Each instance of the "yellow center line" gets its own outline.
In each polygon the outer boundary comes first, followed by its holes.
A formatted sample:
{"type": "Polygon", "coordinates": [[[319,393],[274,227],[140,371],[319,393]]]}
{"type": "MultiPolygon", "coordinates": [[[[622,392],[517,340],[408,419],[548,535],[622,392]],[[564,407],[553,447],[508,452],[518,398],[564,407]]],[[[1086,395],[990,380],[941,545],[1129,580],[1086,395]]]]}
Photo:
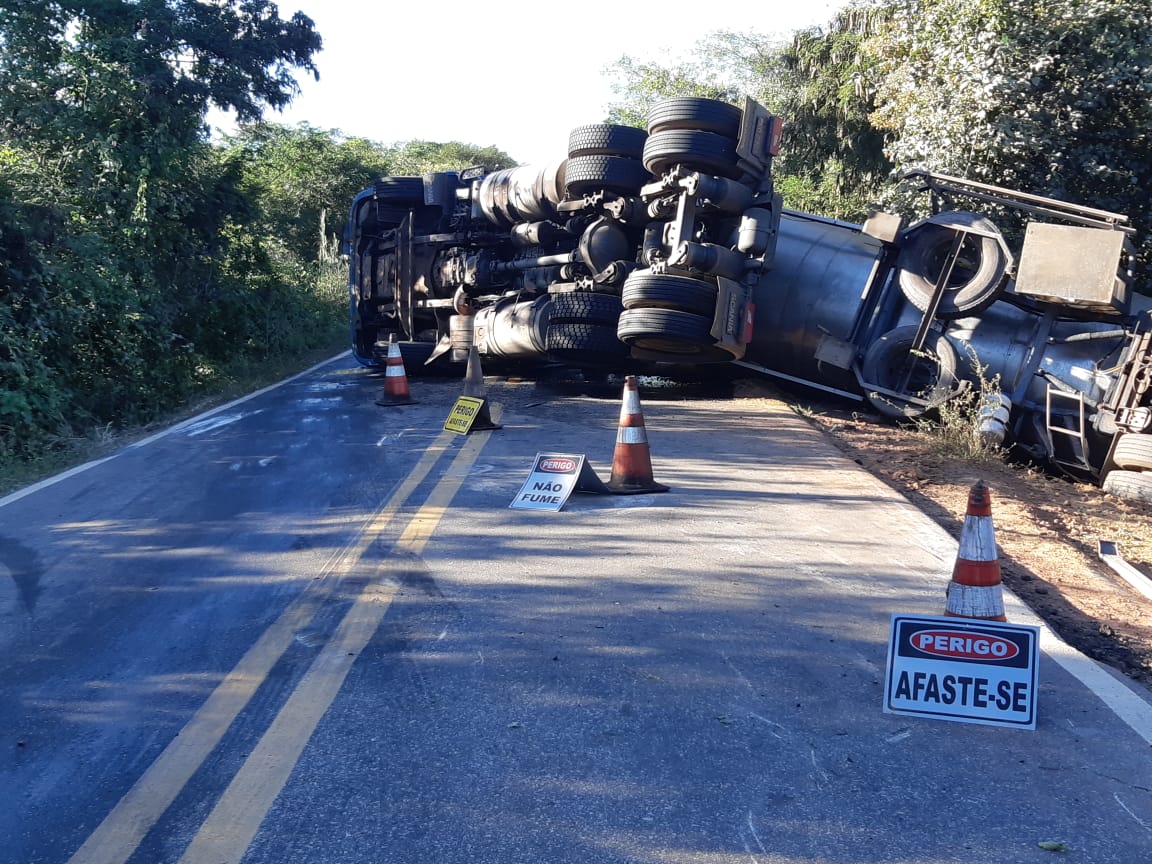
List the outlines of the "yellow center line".
{"type": "Polygon", "coordinates": [[[308,625],[335,584],[356,565],[415,491],[456,436],[444,431],[434,440],[398,488],[370,518],[355,538],[323,567],[320,579],[313,581],[264,632],[173,739],[69,860],[67,864],[124,864],[204,762],[293,641],[296,632],[308,625]]]}
{"type": "MultiPolygon", "coordinates": [[[[289,778],[314,731],[338,693],[355,660],[373,636],[392,601],[397,585],[376,580],[365,587],[341,622],[331,641],[324,647],[226,789],[180,859],[179,864],[239,864],[264,819],[289,778]]],[[[477,434],[470,438],[451,463],[451,468],[430,494],[426,502],[412,518],[397,543],[397,550],[417,555],[423,551],[489,436],[477,434]]]]}

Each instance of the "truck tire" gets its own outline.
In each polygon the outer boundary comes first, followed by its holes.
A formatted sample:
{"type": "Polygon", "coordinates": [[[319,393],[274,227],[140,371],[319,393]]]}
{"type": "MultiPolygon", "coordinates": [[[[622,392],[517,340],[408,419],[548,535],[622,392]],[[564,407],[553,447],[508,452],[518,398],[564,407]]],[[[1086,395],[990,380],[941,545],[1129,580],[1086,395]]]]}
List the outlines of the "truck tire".
{"type": "Polygon", "coordinates": [[[403,360],[406,374],[411,377],[442,376],[452,374],[451,367],[447,354],[443,355],[430,365],[428,361],[436,347],[436,343],[432,342],[404,341],[399,343],[400,352],[403,360]]]}
{"type": "Polygon", "coordinates": [[[1132,471],[1152,470],[1152,435],[1133,433],[1127,433],[1121,435],[1116,442],[1112,458],[1118,468],[1132,471]]]}
{"type": "Polygon", "coordinates": [[[621,314],[616,334],[621,341],[638,348],[666,354],[683,355],[686,359],[692,356],[709,352],[715,341],[710,332],[713,319],[679,310],[647,308],[625,309],[621,314]]]}
{"type": "Polygon", "coordinates": [[[378,201],[387,202],[391,204],[416,206],[425,204],[424,193],[424,183],[422,177],[385,177],[376,181],[375,186],[375,196],[378,201]]]}
{"type": "Polygon", "coordinates": [[[624,309],[659,308],[682,311],[706,317],[711,321],[714,314],[717,295],[716,285],[711,282],[679,275],[659,274],[639,271],[631,274],[625,282],[622,291],[622,301],[624,309]]]}
{"type": "MultiPolygon", "coordinates": [[[[956,233],[948,225],[969,226],[999,233],[995,225],[985,218],[965,212],[939,214],[936,221],[922,224],[906,232],[898,262],[900,288],[910,303],[920,310],[927,310],[956,233]]],[[[969,234],[965,238],[949,282],[945,288],[935,315],[942,319],[953,319],[981,311],[995,300],[1002,288],[1009,261],[1002,245],[995,237],[969,234]]]]}
{"type": "Polygon", "coordinates": [[[549,324],[545,337],[547,353],[555,358],[571,362],[598,365],[617,363],[628,355],[628,348],[617,338],[615,326],[604,324],[564,322],[549,324]]]}
{"type": "Polygon", "coordinates": [[[386,199],[375,202],[375,211],[376,220],[380,229],[392,229],[398,227],[411,213],[410,207],[394,203],[386,199]]]}
{"type": "Polygon", "coordinates": [[[1122,470],[1112,470],[1106,475],[1102,484],[1102,488],[1105,493],[1119,498],[1147,503],[1152,503],[1152,473],[1140,471],[1122,470]]]}
{"type": "Polygon", "coordinates": [[[736,165],[737,158],[734,144],[731,139],[710,132],[690,130],[671,130],[650,135],[645,143],[643,155],[643,166],[654,175],[658,175],[678,164],[700,172],[736,179],[741,175],[736,165]]]}
{"type": "Polygon", "coordinates": [[[565,187],[569,197],[579,197],[591,192],[604,190],[635,194],[650,179],[645,167],[635,159],[613,156],[582,156],[567,159],[565,171],[565,187]]]}
{"type": "Polygon", "coordinates": [[[864,356],[861,373],[867,385],[900,392],[926,401],[928,405],[922,405],[893,396],[877,393],[867,393],[868,400],[879,413],[895,419],[913,419],[942,404],[955,394],[958,388],[956,351],[942,333],[929,332],[922,356],[912,356],[911,350],[918,327],[910,325],[896,328],[883,335],[870,346],[864,356]]]}
{"type": "Polygon", "coordinates": [[[575,157],[599,155],[624,157],[635,159],[641,159],[647,134],[644,129],[614,124],[591,124],[577,127],[572,130],[569,138],[568,157],[575,157]]]}
{"type": "Polygon", "coordinates": [[[571,291],[551,295],[551,304],[550,321],[552,325],[566,323],[600,324],[616,326],[622,309],[621,300],[618,296],[587,291],[571,291]]]}
{"type": "Polygon", "coordinates": [[[739,134],[742,117],[742,109],[721,101],[694,97],[678,97],[663,100],[652,107],[648,116],[648,134],[677,130],[693,130],[710,132],[735,140],[739,134]]]}

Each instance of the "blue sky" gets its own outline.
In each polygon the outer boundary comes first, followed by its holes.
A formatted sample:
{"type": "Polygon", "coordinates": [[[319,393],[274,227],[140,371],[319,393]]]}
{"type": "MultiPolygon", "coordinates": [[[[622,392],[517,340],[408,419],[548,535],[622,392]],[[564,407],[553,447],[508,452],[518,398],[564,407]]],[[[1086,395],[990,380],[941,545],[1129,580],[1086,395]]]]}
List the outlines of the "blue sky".
{"type": "MultiPolygon", "coordinates": [[[[839,0],[784,3],[779,0],[735,0],[696,7],[675,7],[671,4],[581,0],[568,4],[498,0],[467,6],[450,2],[366,3],[361,0],[281,0],[280,15],[286,19],[297,9],[312,18],[326,46],[316,59],[322,77],[318,83],[299,75],[302,93],[283,113],[270,112],[266,119],[283,123],[304,122],[385,143],[417,139],[497,146],[521,162],[540,163],[564,156],[569,130],[577,124],[600,122],[612,97],[609,78],[603,73],[626,54],[642,61],[681,55],[709,31],[752,30],[763,33],[787,33],[804,26],[825,23],[844,2],[839,0]],[[707,8],[707,14],[685,10],[707,8]]],[[[208,121],[226,127],[227,119],[215,114],[208,121]]]]}

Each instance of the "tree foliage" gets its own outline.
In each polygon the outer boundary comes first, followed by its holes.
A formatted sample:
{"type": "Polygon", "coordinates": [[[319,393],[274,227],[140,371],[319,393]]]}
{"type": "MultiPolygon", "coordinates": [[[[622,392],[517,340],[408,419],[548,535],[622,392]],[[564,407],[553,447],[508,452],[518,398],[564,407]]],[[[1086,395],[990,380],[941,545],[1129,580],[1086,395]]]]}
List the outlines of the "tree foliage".
{"type": "Polygon", "coordinates": [[[1152,37],[1147,0],[854,0],[825,26],[799,31],[784,45],[760,35],[715,34],[702,41],[689,61],[666,65],[624,59],[613,72],[621,99],[612,106],[612,120],[642,125],[647,104],[668,95],[700,95],[737,103],[747,93],[785,118],[784,150],[776,165],[780,185],[790,196],[788,203],[828,215],[862,217],[867,201],[881,199],[891,206],[912,207],[884,179],[920,167],[1130,215],[1143,240],[1143,260],[1152,262],[1152,201],[1146,191],[1152,183],[1152,37]]]}
{"type": "Polygon", "coordinates": [[[347,333],[347,275],[337,244],[353,196],[383,174],[415,174],[482,163],[494,168],[513,164],[503,151],[457,143],[408,142],[387,146],[308,126],[278,126],[259,121],[264,109],[283,107],[297,91],[293,71],[312,73],[320,39],[302,14],[282,21],[274,4],[263,0],[0,0],[0,383],[0,459],[36,456],[94,428],[142,423],[186,400],[248,361],[292,355],[347,333]],[[216,145],[209,143],[204,118],[209,105],[233,109],[242,122],[237,134],[216,145]]]}
{"type": "Polygon", "coordinates": [[[321,250],[340,237],[346,211],[354,195],[379,177],[390,173],[393,157],[390,149],[362,138],[346,137],[336,130],[322,130],[304,123],[290,126],[262,122],[242,125],[236,133],[224,139],[223,146],[228,158],[241,164],[245,190],[253,199],[261,216],[261,230],[282,245],[286,253],[304,261],[318,258],[321,250]]]}
{"type": "Polygon", "coordinates": [[[240,119],[257,118],[264,107],[282,108],[296,91],[293,68],[316,72],[310,58],[322,45],[308,18],[298,13],[288,21],[279,19],[276,6],[266,0],[225,0],[215,3],[149,0],[0,0],[0,31],[5,49],[0,55],[0,136],[18,143],[61,174],[78,192],[70,203],[93,215],[129,221],[146,233],[167,203],[168,185],[182,178],[189,167],[186,160],[204,136],[203,118],[210,105],[235,109],[240,119]]]}
{"type": "Polygon", "coordinates": [[[310,58],[321,42],[304,15],[283,22],[268,0],[134,0],[0,0],[0,161],[5,171],[0,193],[0,269],[9,283],[0,301],[0,455],[31,455],[91,425],[137,423],[184,399],[199,384],[213,348],[250,351],[256,336],[250,330],[223,341],[207,326],[221,309],[233,310],[254,291],[236,268],[235,239],[256,213],[240,187],[241,172],[207,145],[203,120],[208,104],[234,108],[240,116],[257,116],[264,107],[285,105],[295,90],[291,69],[314,71],[310,58]]]}
{"type": "Polygon", "coordinates": [[[777,110],[786,120],[786,145],[779,161],[781,174],[822,190],[820,198],[838,211],[827,215],[841,215],[843,203],[835,198],[854,200],[859,208],[875,197],[894,166],[885,150],[885,134],[873,125],[870,116],[875,109],[876,63],[866,50],[869,41],[886,22],[887,9],[864,4],[852,4],[839,13],[825,26],[799,30],[780,52],[781,103],[777,110]]]}
{"type": "Polygon", "coordinates": [[[397,176],[418,176],[431,172],[456,171],[475,166],[482,166],[492,171],[515,166],[516,162],[505,152],[493,146],[481,147],[456,141],[441,143],[419,140],[395,143],[389,148],[388,173],[397,176]]]}
{"type": "MultiPolygon", "coordinates": [[[[277,6],[269,0],[35,0],[0,0],[0,27],[5,49],[0,65],[0,96],[7,120],[25,128],[47,130],[61,121],[88,116],[98,119],[110,109],[119,111],[131,103],[154,120],[190,119],[198,123],[209,104],[235,111],[241,120],[259,120],[264,107],[283,108],[298,90],[293,69],[317,73],[311,58],[322,46],[311,20],[299,12],[286,21],[279,18],[277,6]]],[[[121,116],[130,124],[141,117],[121,116]]]]}
{"type": "Polygon", "coordinates": [[[609,72],[612,90],[618,98],[608,106],[608,122],[646,128],[648,107],[659,99],[684,96],[714,99],[739,104],[747,94],[775,110],[783,100],[779,51],[782,44],[778,38],[757,32],[716,31],[705,36],[696,44],[686,58],[670,65],[653,62],[641,62],[626,56],[609,72]]]}
{"type": "Polygon", "coordinates": [[[879,74],[873,123],[889,137],[888,155],[902,169],[923,167],[1130,215],[1142,234],[1148,259],[1152,211],[1147,191],[1152,179],[1152,36],[1147,0],[896,0],[887,4],[889,25],[875,35],[866,48],[879,74]]]}

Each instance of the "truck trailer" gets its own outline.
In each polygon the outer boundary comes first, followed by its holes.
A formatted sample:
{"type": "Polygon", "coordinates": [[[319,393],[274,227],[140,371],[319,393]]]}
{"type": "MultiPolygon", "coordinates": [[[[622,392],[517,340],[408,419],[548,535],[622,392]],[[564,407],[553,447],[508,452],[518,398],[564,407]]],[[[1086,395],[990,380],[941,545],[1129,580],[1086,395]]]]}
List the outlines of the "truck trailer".
{"type": "Polygon", "coordinates": [[[1152,347],[1152,299],[1135,292],[1133,232],[1126,216],[922,170],[905,177],[928,197],[928,216],[910,222],[880,211],[858,225],[789,210],[774,187],[772,165],[781,143],[782,121],[750,98],[742,106],[686,96],[660,101],[649,111],[647,129],[594,123],[572,129],[566,157],[546,165],[383,178],[354,197],[344,240],[349,269],[353,355],[364,365],[384,365],[389,339],[398,341],[408,369],[464,360],[474,346],[482,359],[669,376],[705,365],[724,364],[863,404],[897,421],[919,419],[955,398],[979,399],[976,434],[1129,499],[1152,502],[1152,406],[1148,392],[1152,347]],[[988,214],[1011,211],[1023,216],[1023,236],[1012,244],[988,214]]]}

